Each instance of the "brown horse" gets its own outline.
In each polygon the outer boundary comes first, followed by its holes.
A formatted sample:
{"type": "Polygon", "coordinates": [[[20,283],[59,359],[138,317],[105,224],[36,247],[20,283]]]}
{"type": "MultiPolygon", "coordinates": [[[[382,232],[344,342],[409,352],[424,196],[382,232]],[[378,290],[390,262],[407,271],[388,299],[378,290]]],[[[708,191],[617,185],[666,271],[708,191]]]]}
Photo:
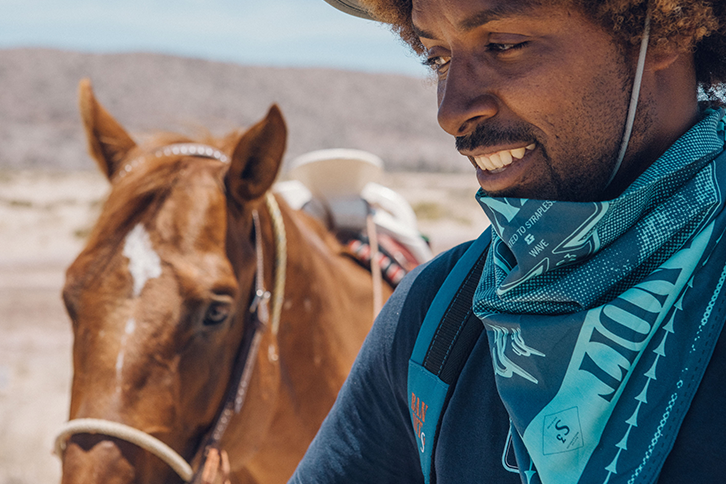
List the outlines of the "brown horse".
{"type": "Polygon", "coordinates": [[[182,480],[163,459],[144,449],[167,446],[198,470],[207,457],[202,445],[210,440],[229,455],[232,482],[286,482],[332,404],[373,321],[373,297],[370,273],[344,254],[341,245],[315,221],[268,194],[280,168],[286,141],[286,126],[278,108],[272,105],[266,117],[248,130],[197,145],[180,136],[158,135],[139,145],[95,99],[89,81],[80,82],[80,108],[91,154],[111,183],[111,191],[84,250],[67,271],[63,296],[74,330],[73,363],[74,367],[69,424],[80,424],[61,434],[58,442],[63,462],[63,483],[153,483],[190,481],[188,473],[182,480]],[[214,436],[212,426],[219,416],[226,433],[214,436]],[[152,442],[134,440],[134,435],[144,433],[152,442]],[[268,298],[272,301],[271,318],[265,317],[268,298]],[[244,359],[247,354],[244,372],[235,363],[244,359]],[[279,256],[286,246],[286,261],[279,256]],[[285,283],[279,281],[286,269],[285,283]]]}

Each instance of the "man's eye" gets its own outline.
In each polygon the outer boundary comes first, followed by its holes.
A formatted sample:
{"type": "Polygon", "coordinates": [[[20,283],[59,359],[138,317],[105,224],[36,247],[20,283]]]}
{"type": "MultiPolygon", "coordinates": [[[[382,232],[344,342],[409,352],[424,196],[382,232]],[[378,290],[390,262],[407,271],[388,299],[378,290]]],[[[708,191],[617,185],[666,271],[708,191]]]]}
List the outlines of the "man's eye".
{"type": "Polygon", "coordinates": [[[522,42],[520,43],[491,43],[487,44],[487,49],[493,52],[500,53],[518,50],[526,46],[528,42],[522,42]]]}
{"type": "Polygon", "coordinates": [[[435,57],[430,57],[423,61],[423,64],[436,72],[440,72],[448,63],[448,61],[445,57],[437,56],[435,57]]]}

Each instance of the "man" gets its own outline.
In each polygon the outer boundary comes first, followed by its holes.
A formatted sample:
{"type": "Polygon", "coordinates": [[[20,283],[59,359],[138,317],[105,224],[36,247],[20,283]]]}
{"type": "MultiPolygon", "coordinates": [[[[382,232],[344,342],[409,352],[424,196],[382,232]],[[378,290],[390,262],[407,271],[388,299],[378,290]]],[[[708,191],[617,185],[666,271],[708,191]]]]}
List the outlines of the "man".
{"type": "Polygon", "coordinates": [[[293,477],[293,483],[367,482],[510,483],[644,483],[721,482],[726,472],[726,397],[721,385],[726,375],[726,340],[720,336],[726,315],[726,246],[724,112],[718,87],[726,81],[726,5],[723,1],[347,0],[326,0],[343,11],[389,23],[438,76],[438,123],[456,139],[456,147],[473,165],[481,187],[476,197],[492,222],[492,232],[445,253],[406,277],[379,316],[337,401],[293,477]],[[472,280],[476,290],[466,298],[481,334],[462,324],[443,355],[432,350],[464,289],[472,280]],[[449,373],[449,352],[462,362],[449,373]],[[459,340],[472,342],[461,354],[459,340]]]}

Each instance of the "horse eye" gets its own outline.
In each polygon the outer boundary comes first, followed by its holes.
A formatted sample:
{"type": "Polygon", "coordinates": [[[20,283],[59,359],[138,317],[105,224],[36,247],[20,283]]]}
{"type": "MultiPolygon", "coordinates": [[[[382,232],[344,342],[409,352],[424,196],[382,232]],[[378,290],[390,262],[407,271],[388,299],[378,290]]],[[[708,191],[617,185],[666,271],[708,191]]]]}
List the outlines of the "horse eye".
{"type": "Polygon", "coordinates": [[[223,323],[228,318],[231,311],[231,305],[223,302],[212,302],[207,309],[202,323],[206,326],[217,325],[223,323]]]}

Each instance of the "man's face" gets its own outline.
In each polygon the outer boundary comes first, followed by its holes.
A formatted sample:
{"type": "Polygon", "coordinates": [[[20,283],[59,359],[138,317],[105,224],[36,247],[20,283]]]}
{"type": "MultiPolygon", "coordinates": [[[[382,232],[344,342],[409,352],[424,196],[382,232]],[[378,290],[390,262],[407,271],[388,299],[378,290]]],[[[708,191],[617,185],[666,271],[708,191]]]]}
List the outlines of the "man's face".
{"type": "Polygon", "coordinates": [[[428,62],[438,75],[439,124],[457,139],[457,149],[475,165],[480,186],[488,195],[555,200],[584,201],[601,199],[615,164],[623,134],[631,87],[630,67],[623,52],[606,31],[576,10],[565,6],[538,6],[536,2],[524,0],[413,0],[413,23],[427,52],[428,62]]]}

